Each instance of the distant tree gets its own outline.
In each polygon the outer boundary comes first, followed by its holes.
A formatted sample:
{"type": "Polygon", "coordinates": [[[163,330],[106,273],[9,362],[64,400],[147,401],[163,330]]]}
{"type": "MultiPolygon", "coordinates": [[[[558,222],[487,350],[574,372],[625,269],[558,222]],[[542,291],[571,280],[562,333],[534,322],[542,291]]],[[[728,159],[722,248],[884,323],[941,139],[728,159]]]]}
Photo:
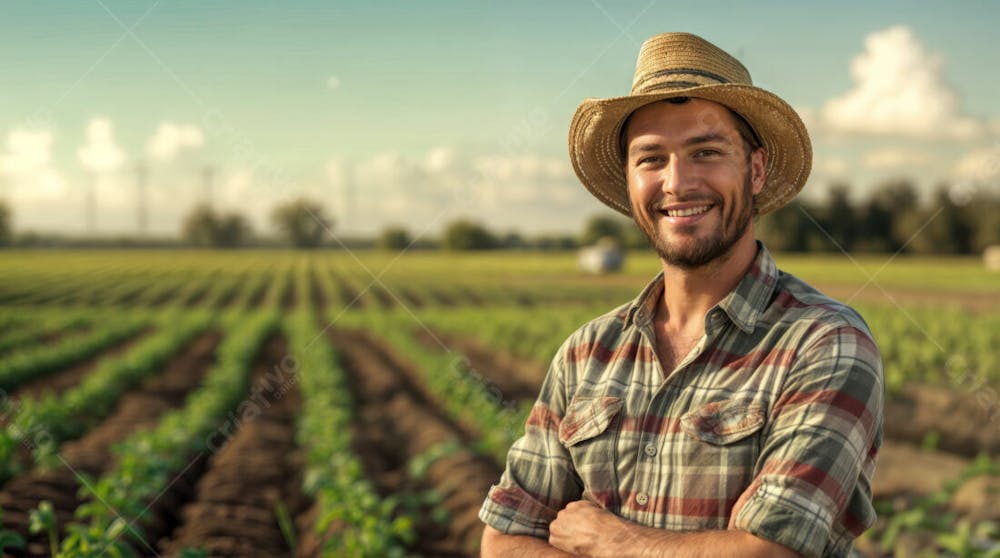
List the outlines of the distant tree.
{"type": "Polygon", "coordinates": [[[199,205],[192,210],[184,219],[182,223],[182,236],[184,240],[197,246],[214,246],[218,226],[216,214],[208,205],[199,205]]]}
{"type": "Polygon", "coordinates": [[[967,211],[954,203],[945,187],[938,187],[929,206],[923,210],[910,214],[900,222],[900,233],[908,235],[911,240],[910,245],[915,253],[962,254],[972,252],[973,228],[967,211]]]}
{"type": "Polygon", "coordinates": [[[625,244],[625,225],[619,217],[612,215],[597,215],[588,219],[581,234],[579,242],[582,246],[595,245],[601,238],[610,237],[617,241],[620,246],[625,244]]]}
{"type": "Polygon", "coordinates": [[[492,249],[497,246],[496,238],[483,226],[475,222],[465,219],[459,219],[448,224],[445,229],[443,239],[443,246],[450,250],[483,250],[492,249]]]}
{"type": "Polygon", "coordinates": [[[236,213],[232,213],[218,218],[215,240],[215,246],[219,247],[232,248],[238,247],[246,243],[251,235],[251,227],[244,217],[236,213]]]}
{"type": "Polygon", "coordinates": [[[806,252],[819,241],[817,237],[822,235],[810,216],[819,213],[816,208],[811,207],[798,200],[794,200],[786,205],[760,218],[756,225],[755,231],[756,235],[771,251],[780,252],[806,252]]]}
{"type": "Polygon", "coordinates": [[[973,198],[969,205],[974,231],[972,242],[972,249],[976,252],[982,252],[987,246],[1000,245],[1000,194],[980,194],[973,198]]]}
{"type": "Polygon", "coordinates": [[[0,201],[0,246],[7,246],[11,244],[12,238],[11,213],[9,208],[6,203],[0,201]]]}
{"type": "Polygon", "coordinates": [[[405,228],[397,226],[389,226],[380,233],[376,241],[376,245],[379,249],[384,250],[399,251],[407,248],[411,245],[412,241],[410,234],[405,228]]]}
{"type": "Polygon", "coordinates": [[[305,198],[301,198],[275,207],[271,214],[272,223],[280,230],[282,234],[292,245],[302,248],[311,248],[319,246],[333,225],[333,221],[325,215],[323,207],[317,202],[305,198]]]}
{"type": "Polygon", "coordinates": [[[571,250],[578,247],[577,237],[566,235],[545,235],[537,237],[533,240],[532,245],[542,250],[571,250]]]}
{"type": "Polygon", "coordinates": [[[184,219],[182,225],[182,238],[192,244],[198,246],[222,248],[232,248],[240,246],[246,243],[252,234],[252,230],[245,218],[238,214],[219,215],[210,207],[206,205],[198,205],[184,219]]]}
{"type": "Polygon", "coordinates": [[[898,223],[904,220],[907,215],[918,211],[916,188],[909,180],[893,180],[877,187],[871,197],[856,212],[859,218],[858,248],[864,251],[882,251],[895,252],[905,247],[910,235],[901,237],[898,223]]]}
{"type": "Polygon", "coordinates": [[[527,248],[528,244],[520,234],[516,232],[509,232],[499,239],[499,246],[505,249],[517,250],[527,248]]]}
{"type": "Polygon", "coordinates": [[[824,214],[820,222],[826,232],[824,236],[829,235],[833,241],[827,240],[828,250],[833,251],[839,249],[849,251],[853,250],[859,227],[854,208],[850,201],[847,186],[843,184],[836,184],[830,188],[824,214]]]}
{"type": "Polygon", "coordinates": [[[645,250],[651,248],[650,242],[646,235],[632,219],[623,219],[622,229],[623,235],[623,247],[632,250],[645,250]]]}

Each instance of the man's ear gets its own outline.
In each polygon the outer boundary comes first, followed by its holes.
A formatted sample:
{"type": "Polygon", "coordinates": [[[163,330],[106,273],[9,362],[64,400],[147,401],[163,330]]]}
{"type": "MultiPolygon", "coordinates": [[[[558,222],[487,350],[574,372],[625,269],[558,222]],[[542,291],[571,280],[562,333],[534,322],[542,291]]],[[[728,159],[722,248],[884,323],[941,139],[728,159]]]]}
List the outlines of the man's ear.
{"type": "Polygon", "coordinates": [[[758,195],[763,189],[766,182],[766,174],[767,152],[763,147],[759,147],[751,153],[750,169],[752,180],[753,194],[758,195]]]}

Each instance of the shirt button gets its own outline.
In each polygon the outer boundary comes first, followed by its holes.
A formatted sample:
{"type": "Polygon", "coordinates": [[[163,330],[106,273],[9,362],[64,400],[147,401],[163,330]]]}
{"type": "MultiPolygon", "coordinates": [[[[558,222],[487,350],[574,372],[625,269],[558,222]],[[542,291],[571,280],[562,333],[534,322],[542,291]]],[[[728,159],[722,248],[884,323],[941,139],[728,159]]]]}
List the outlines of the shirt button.
{"type": "Polygon", "coordinates": [[[647,456],[652,457],[657,454],[657,449],[653,443],[647,443],[644,447],[643,451],[647,456]]]}
{"type": "Polygon", "coordinates": [[[638,493],[635,498],[636,503],[641,506],[645,506],[648,502],[649,498],[647,494],[643,493],[638,493]]]}

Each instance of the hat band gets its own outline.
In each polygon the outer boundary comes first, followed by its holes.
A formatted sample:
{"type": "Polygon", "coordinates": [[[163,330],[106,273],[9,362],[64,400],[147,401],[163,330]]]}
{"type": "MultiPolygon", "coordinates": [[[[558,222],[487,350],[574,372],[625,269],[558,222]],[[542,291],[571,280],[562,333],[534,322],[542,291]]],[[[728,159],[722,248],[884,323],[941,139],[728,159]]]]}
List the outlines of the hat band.
{"type": "Polygon", "coordinates": [[[709,84],[687,80],[672,80],[658,81],[652,84],[646,85],[649,81],[676,75],[691,76],[695,76],[705,78],[719,84],[726,84],[732,81],[718,74],[694,68],[673,68],[659,71],[646,75],[634,82],[632,89],[632,94],[642,93],[667,88],[682,88],[699,86],[709,84]]]}

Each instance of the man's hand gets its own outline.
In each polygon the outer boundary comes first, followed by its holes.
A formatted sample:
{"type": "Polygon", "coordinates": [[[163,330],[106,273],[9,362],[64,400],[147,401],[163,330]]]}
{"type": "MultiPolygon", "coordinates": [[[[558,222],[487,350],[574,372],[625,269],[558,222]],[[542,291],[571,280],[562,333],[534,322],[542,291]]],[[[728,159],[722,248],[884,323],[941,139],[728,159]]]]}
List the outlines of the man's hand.
{"type": "Polygon", "coordinates": [[[549,544],[568,553],[583,556],[600,556],[602,552],[606,554],[614,553],[614,549],[617,545],[626,541],[629,536],[629,522],[588,501],[576,501],[570,503],[558,513],[557,517],[549,526],[549,544]]]}
{"type": "Polygon", "coordinates": [[[573,555],[596,558],[656,557],[661,558],[679,557],[690,558],[713,557],[734,557],[801,558],[799,554],[781,545],[739,530],[723,530],[679,533],[638,525],[620,517],[588,501],[570,502],[549,526],[549,546],[573,555]]]}

